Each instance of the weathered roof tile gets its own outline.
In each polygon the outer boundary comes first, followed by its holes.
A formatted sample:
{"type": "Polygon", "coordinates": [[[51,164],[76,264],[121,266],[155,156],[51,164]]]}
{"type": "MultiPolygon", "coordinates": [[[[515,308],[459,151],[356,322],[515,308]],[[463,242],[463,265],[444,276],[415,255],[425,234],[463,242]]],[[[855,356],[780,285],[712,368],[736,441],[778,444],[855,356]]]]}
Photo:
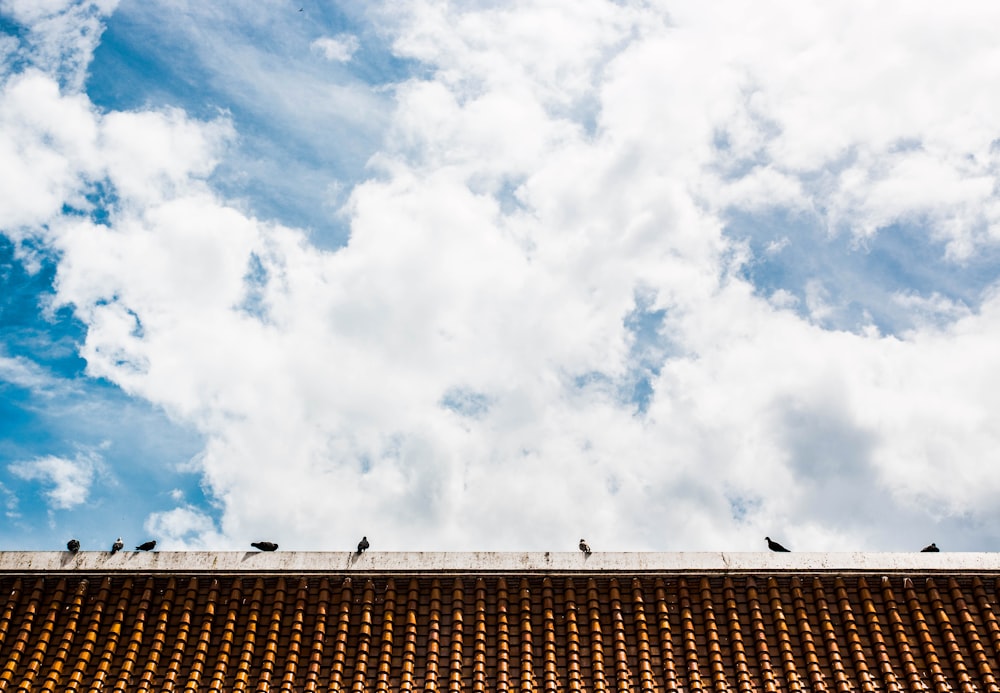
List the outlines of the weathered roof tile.
{"type": "Polygon", "coordinates": [[[565,575],[512,572],[506,575],[263,575],[36,573],[0,574],[0,594],[7,595],[0,616],[0,689],[75,690],[375,691],[611,691],[741,693],[948,691],[1000,693],[996,678],[1000,645],[996,574],[785,574],[780,571],[753,575],[666,573],[565,575]]]}

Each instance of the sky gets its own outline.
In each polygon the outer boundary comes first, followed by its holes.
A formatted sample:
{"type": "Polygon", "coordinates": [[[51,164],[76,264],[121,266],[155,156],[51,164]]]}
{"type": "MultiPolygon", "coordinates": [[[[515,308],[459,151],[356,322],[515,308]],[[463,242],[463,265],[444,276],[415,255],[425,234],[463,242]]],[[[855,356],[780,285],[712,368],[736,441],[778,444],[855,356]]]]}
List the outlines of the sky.
{"type": "Polygon", "coordinates": [[[0,511],[0,550],[60,550],[71,536],[93,551],[155,539],[163,550],[240,550],[261,539],[291,550],[349,550],[366,534],[374,551],[572,551],[583,536],[595,551],[761,551],[767,534],[796,551],[914,551],[933,541],[945,551],[1000,550],[1000,91],[1000,5],[986,1],[700,2],[693,0],[412,0],[336,2],[332,0],[0,0],[0,511]]]}

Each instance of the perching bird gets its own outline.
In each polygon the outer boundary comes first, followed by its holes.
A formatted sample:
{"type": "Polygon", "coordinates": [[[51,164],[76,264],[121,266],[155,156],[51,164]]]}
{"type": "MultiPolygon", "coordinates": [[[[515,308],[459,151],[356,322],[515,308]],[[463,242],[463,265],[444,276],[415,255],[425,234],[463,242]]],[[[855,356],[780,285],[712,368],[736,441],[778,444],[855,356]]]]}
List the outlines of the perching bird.
{"type": "Polygon", "coordinates": [[[921,552],[938,552],[940,551],[935,542],[930,544],[922,549],[921,548],[921,552]]]}
{"type": "Polygon", "coordinates": [[[80,542],[74,538],[67,542],[67,550],[75,554],[80,550],[80,542]]]}
{"type": "Polygon", "coordinates": [[[270,542],[264,541],[250,543],[252,544],[250,545],[262,551],[274,551],[278,549],[278,544],[270,542]]]}
{"type": "Polygon", "coordinates": [[[357,553],[361,554],[370,547],[369,543],[366,536],[363,536],[362,540],[359,543],[357,547],[357,553]]]}
{"type": "Polygon", "coordinates": [[[156,540],[152,540],[143,543],[135,547],[137,551],[150,551],[154,549],[156,545],[156,540]]]}
{"type": "Polygon", "coordinates": [[[588,555],[592,554],[589,546],[586,542],[585,539],[581,539],[579,545],[579,550],[588,555]]]}
{"type": "Polygon", "coordinates": [[[765,537],[768,547],[771,551],[778,552],[790,552],[790,550],[779,543],[771,540],[769,537],[765,537]]]}
{"type": "Polygon", "coordinates": [[[112,555],[123,549],[124,545],[121,537],[118,537],[116,541],[113,544],[111,550],[112,555]]]}

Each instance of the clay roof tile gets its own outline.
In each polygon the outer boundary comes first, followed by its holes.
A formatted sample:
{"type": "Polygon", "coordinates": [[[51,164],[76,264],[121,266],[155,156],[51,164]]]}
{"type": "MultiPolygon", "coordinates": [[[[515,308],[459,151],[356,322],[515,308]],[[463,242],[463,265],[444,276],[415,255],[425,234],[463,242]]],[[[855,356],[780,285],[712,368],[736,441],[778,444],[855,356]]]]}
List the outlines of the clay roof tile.
{"type": "MultiPolygon", "coordinates": [[[[311,691],[534,691],[748,692],[873,693],[948,691],[999,693],[1000,623],[997,616],[1000,565],[978,570],[942,569],[940,554],[932,569],[789,570],[766,562],[799,560],[788,556],[764,559],[758,569],[678,570],[608,568],[605,555],[594,553],[583,570],[553,570],[550,558],[536,569],[465,571],[441,567],[448,557],[428,559],[429,571],[410,568],[384,572],[372,568],[319,572],[291,569],[228,571],[219,570],[121,571],[10,568],[0,554],[0,690],[311,691]]],[[[369,552],[354,561],[361,566],[373,566],[380,554],[369,552]]],[[[258,560],[309,562],[291,553],[258,560]]],[[[152,564],[171,559],[162,554],[138,559],[152,564]]]]}

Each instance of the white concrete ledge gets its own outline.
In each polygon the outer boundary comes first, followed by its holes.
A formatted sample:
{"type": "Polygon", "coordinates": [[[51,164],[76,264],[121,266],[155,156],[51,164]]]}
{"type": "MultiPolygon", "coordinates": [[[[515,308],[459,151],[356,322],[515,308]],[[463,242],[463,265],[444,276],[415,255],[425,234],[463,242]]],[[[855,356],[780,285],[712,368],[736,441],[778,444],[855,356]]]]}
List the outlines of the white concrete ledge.
{"type": "Polygon", "coordinates": [[[596,552],[588,556],[578,552],[369,552],[360,555],[347,552],[155,552],[145,553],[125,551],[112,555],[108,552],[82,551],[75,555],[68,552],[0,552],[0,574],[54,573],[233,574],[357,574],[361,575],[422,574],[626,574],[649,573],[677,574],[874,573],[1000,573],[1000,553],[761,553],[690,552],[678,553],[637,552],[622,553],[596,552]]]}

